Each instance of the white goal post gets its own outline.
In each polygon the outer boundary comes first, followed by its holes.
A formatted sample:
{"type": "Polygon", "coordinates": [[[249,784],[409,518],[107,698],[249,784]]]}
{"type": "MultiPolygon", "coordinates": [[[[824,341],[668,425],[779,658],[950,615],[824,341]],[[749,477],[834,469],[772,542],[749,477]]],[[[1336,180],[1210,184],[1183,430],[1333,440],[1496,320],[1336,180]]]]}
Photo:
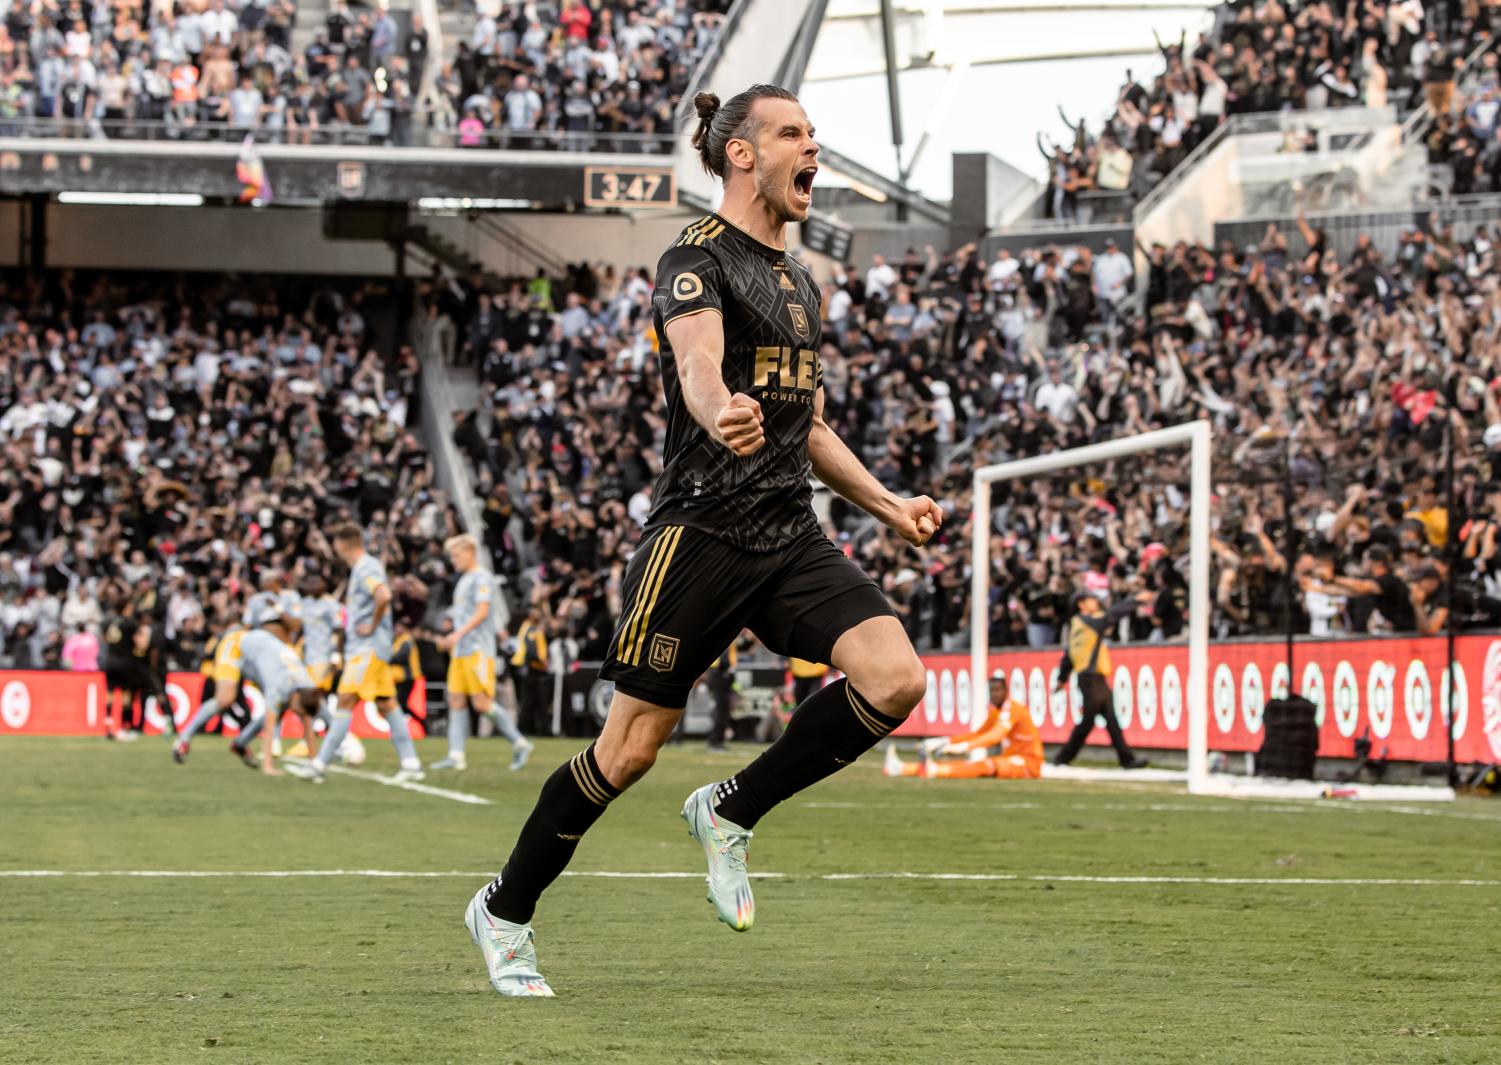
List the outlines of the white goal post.
{"type": "Polygon", "coordinates": [[[986,709],[989,650],[990,541],[992,520],[991,491],[992,483],[1042,475],[1077,466],[1100,463],[1143,452],[1187,445],[1190,449],[1190,492],[1189,653],[1187,687],[1187,784],[1191,794],[1209,791],[1208,754],[1208,645],[1210,602],[1209,588],[1210,574],[1211,426],[1205,419],[1194,422],[1078,448],[977,468],[974,473],[972,508],[971,668],[972,720],[982,720],[986,709]]]}

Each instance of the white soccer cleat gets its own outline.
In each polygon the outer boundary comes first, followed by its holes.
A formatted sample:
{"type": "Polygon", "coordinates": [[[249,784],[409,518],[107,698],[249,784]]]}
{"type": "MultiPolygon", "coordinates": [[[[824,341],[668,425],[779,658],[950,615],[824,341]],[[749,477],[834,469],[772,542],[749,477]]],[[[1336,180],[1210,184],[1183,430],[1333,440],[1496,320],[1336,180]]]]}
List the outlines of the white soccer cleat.
{"type": "Polygon", "coordinates": [[[510,771],[518,771],[525,766],[534,750],[535,745],[531,741],[524,740],[515,746],[509,767],[510,771]]]}
{"type": "Polygon", "coordinates": [[[708,863],[708,899],[714,906],[720,920],[733,930],[742,932],[750,930],[754,922],[754,901],[746,867],[747,845],[754,834],[718,816],[714,810],[714,795],[717,785],[712,783],[695,790],[686,800],[682,812],[692,837],[700,843],[708,863]]]}
{"type": "Polygon", "coordinates": [[[481,888],[472,898],[466,910],[464,921],[473,942],[481,949],[492,988],[504,997],[554,997],[554,993],[538,970],[533,928],[528,924],[514,924],[491,915],[484,906],[485,888],[481,888]]]}
{"type": "Polygon", "coordinates": [[[466,757],[461,754],[452,754],[432,764],[427,768],[436,771],[440,770],[463,771],[467,769],[466,757]]]}
{"type": "Polygon", "coordinates": [[[288,775],[310,783],[321,784],[325,782],[326,778],[324,771],[315,763],[291,762],[286,762],[283,767],[288,775]]]}
{"type": "Polygon", "coordinates": [[[897,777],[902,775],[902,764],[894,745],[887,745],[883,765],[883,775],[889,777],[897,777]]]}
{"type": "Polygon", "coordinates": [[[393,775],[392,780],[398,783],[418,782],[424,779],[426,774],[419,763],[414,765],[405,765],[393,775]]]}

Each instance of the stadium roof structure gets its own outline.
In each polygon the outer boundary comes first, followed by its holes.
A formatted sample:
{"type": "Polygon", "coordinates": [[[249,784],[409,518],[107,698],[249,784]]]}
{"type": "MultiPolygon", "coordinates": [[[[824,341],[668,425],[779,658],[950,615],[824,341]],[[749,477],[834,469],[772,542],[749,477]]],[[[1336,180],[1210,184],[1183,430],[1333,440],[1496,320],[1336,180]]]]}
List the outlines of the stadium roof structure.
{"type": "MultiPolygon", "coordinates": [[[[1038,135],[1065,142],[1071,135],[1059,112],[1096,130],[1112,108],[1128,68],[1140,79],[1153,78],[1161,69],[1157,40],[1176,42],[1185,32],[1190,43],[1214,21],[1208,0],[1162,0],[1138,4],[1105,0],[814,0],[798,9],[802,22],[782,67],[787,83],[796,85],[818,127],[820,141],[848,159],[937,201],[947,201],[951,190],[950,156],[956,152],[987,152],[1029,174],[1045,177],[1046,169],[1035,143],[1038,135]]],[[[769,0],[742,0],[738,7],[759,8],[769,0]]]]}

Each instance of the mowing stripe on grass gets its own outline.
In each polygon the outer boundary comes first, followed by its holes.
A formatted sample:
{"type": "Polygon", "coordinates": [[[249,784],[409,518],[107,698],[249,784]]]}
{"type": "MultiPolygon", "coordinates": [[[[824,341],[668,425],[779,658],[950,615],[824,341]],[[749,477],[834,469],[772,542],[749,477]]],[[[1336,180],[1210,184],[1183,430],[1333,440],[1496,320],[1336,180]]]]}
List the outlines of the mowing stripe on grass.
{"type": "Polygon", "coordinates": [[[1233,803],[1153,802],[1135,803],[1097,802],[1048,803],[1032,801],[982,801],[934,801],[926,803],[815,801],[801,803],[806,809],[881,809],[900,810],[925,809],[1020,810],[1065,809],[1079,811],[1285,814],[1389,814],[1496,823],[1501,823],[1501,816],[1477,812],[1378,803],[1362,804],[1356,802],[1311,800],[1300,804],[1254,800],[1237,800],[1233,803]]]}
{"type": "MultiPolygon", "coordinates": [[[[748,875],[754,879],[841,881],[894,880],[958,882],[999,882],[1078,883],[1120,885],[1379,887],[1384,886],[1425,887],[1501,887],[1501,880],[1490,879],[1291,877],[1246,877],[989,873],[929,873],[904,871],[796,875],[774,872],[755,872],[748,875]]],[[[492,871],[448,871],[350,870],[0,870],[0,878],[82,877],[87,878],[124,877],[153,878],[294,878],[317,877],[395,878],[485,878],[493,876],[492,871]]],[[[667,871],[566,871],[565,877],[653,880],[702,879],[703,873],[667,871]]]]}

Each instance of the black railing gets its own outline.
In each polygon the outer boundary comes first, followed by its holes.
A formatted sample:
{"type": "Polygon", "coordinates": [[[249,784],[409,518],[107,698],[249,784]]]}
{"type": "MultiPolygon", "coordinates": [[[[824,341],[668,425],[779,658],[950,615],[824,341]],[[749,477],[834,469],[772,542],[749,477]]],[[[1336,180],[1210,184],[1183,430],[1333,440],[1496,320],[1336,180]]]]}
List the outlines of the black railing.
{"type": "Polygon", "coordinates": [[[249,136],[262,145],[385,146],[396,148],[559,151],[670,155],[674,147],[673,135],[615,132],[525,131],[491,128],[465,130],[434,125],[432,113],[418,111],[394,118],[389,125],[376,126],[341,123],[311,125],[261,123],[248,127],[214,119],[76,119],[37,117],[0,118],[0,138],[58,138],[181,143],[212,142],[239,143],[249,136]]]}

